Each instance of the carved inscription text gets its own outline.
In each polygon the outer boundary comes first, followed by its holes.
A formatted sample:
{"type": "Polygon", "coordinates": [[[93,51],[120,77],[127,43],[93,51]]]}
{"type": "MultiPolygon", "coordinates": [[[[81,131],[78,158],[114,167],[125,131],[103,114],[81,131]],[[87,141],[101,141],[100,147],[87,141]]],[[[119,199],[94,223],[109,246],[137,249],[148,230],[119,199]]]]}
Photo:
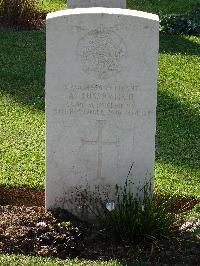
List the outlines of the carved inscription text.
{"type": "Polygon", "coordinates": [[[63,90],[63,95],[64,103],[53,110],[53,113],[57,115],[80,115],[115,116],[119,117],[123,115],[130,115],[145,116],[153,114],[154,110],[143,110],[141,106],[139,110],[136,106],[136,95],[139,90],[137,86],[133,84],[129,85],[115,85],[105,86],[98,84],[93,84],[85,86],[84,85],[66,84],[63,90]]]}

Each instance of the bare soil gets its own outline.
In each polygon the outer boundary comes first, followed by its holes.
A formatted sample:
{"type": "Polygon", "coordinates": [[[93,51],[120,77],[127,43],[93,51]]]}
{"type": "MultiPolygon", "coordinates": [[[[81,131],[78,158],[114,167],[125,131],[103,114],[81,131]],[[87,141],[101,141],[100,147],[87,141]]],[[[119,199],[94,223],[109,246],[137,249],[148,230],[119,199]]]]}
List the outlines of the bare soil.
{"type": "MultiPolygon", "coordinates": [[[[143,261],[150,265],[200,265],[200,235],[193,236],[179,232],[175,235],[167,239],[164,239],[154,243],[142,243],[139,245],[126,246],[112,241],[103,236],[98,228],[80,221],[66,211],[59,209],[52,211],[47,211],[44,207],[44,191],[36,190],[28,188],[10,188],[0,187],[0,253],[10,253],[49,256],[53,256],[63,259],[71,257],[72,258],[78,257],[83,259],[102,260],[116,259],[120,261],[128,261],[132,262],[143,261]]],[[[193,205],[197,204],[194,199],[193,205]]]]}

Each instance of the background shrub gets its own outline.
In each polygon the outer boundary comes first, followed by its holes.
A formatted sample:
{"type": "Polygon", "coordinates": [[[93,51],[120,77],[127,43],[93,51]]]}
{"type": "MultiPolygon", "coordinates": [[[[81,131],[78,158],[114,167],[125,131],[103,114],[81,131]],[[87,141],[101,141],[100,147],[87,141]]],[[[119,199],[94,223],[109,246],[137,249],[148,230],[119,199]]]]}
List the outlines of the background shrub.
{"type": "Polygon", "coordinates": [[[196,5],[191,11],[181,15],[170,15],[161,20],[161,31],[166,33],[175,34],[195,35],[200,35],[200,3],[196,5]]]}
{"type": "Polygon", "coordinates": [[[43,19],[45,18],[45,14],[40,11],[37,6],[35,0],[1,0],[0,3],[0,20],[1,24],[8,26],[26,29],[30,29],[40,27],[43,23],[43,19]]]}

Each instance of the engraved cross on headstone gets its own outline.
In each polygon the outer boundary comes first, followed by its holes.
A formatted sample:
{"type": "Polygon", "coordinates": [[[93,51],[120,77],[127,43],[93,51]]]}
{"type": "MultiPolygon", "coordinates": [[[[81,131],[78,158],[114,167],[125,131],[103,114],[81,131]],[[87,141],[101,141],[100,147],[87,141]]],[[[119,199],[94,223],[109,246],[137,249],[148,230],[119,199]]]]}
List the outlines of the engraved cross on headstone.
{"type": "Polygon", "coordinates": [[[104,120],[98,120],[98,135],[97,140],[89,140],[81,139],[81,143],[84,145],[91,144],[93,145],[97,144],[98,146],[98,154],[97,171],[97,178],[99,181],[102,177],[102,165],[103,149],[103,145],[119,145],[119,138],[115,138],[117,139],[114,141],[103,141],[103,127],[106,121],[104,120]]]}

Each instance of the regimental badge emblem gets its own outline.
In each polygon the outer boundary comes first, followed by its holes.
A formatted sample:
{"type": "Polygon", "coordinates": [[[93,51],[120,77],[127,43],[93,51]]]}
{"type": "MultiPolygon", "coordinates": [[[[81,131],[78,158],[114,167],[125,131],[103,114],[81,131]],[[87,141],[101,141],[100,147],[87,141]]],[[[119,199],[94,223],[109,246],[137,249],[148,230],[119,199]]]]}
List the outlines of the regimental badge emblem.
{"type": "Polygon", "coordinates": [[[126,48],[124,44],[123,40],[118,34],[111,30],[102,27],[88,32],[85,36],[81,38],[78,44],[77,51],[78,56],[83,71],[89,75],[99,79],[107,79],[117,73],[121,72],[123,68],[126,55],[126,48]]]}

